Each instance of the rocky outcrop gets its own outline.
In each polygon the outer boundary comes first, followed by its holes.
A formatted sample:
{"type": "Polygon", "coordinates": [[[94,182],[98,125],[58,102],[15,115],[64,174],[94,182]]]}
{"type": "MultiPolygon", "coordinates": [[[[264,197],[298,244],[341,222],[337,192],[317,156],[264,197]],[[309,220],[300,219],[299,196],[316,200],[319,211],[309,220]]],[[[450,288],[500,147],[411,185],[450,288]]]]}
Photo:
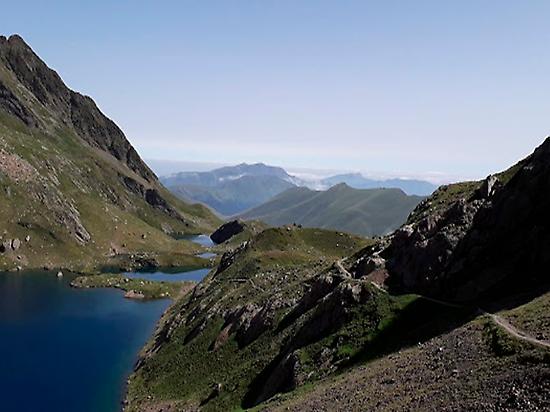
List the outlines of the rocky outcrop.
{"type": "Polygon", "coordinates": [[[323,298],[333,291],[344,279],[340,276],[329,273],[323,274],[312,279],[310,288],[306,291],[295,307],[283,318],[278,327],[279,330],[286,328],[301,316],[312,308],[323,298]]]}
{"type": "Polygon", "coordinates": [[[33,115],[19,100],[0,80],[0,110],[4,111],[16,117],[22,121],[26,125],[32,127],[36,127],[36,120],[33,115]]]}
{"type": "Polygon", "coordinates": [[[118,175],[126,187],[135,194],[141,197],[151,206],[161,211],[167,215],[174,218],[185,222],[185,221],[181,214],[168,203],[155,188],[147,188],[142,184],[130,177],[123,175],[118,175]]]}
{"type": "Polygon", "coordinates": [[[394,235],[390,247],[381,254],[388,257],[387,265],[388,271],[395,277],[398,273],[400,284],[406,289],[415,289],[434,288],[434,280],[445,271],[451,260],[454,252],[459,243],[472,227],[475,215],[481,208],[487,205],[481,200],[459,199],[441,214],[427,216],[416,224],[403,226],[394,235]]]}
{"type": "Polygon", "coordinates": [[[16,251],[21,247],[21,241],[17,238],[13,239],[9,239],[4,241],[0,244],[0,253],[6,253],[16,251]]]}
{"type": "Polygon", "coordinates": [[[276,308],[269,304],[267,304],[262,307],[255,304],[248,304],[241,307],[238,307],[226,313],[224,317],[225,321],[224,326],[211,346],[211,350],[216,350],[223,346],[229,337],[234,334],[240,349],[245,347],[255,340],[272,325],[273,315],[276,308]]]}
{"type": "MultiPolygon", "coordinates": [[[[346,323],[353,308],[366,302],[372,296],[366,282],[349,279],[341,282],[336,282],[329,276],[323,275],[304,296],[295,308],[311,306],[311,312],[294,334],[290,335],[279,353],[267,367],[256,377],[244,399],[243,407],[252,407],[268,399],[277,393],[293,390],[296,386],[308,378],[301,376],[299,352],[301,348],[318,341],[336,331],[346,323]],[[325,295],[321,300],[317,297],[321,295],[325,295]]],[[[296,321],[297,317],[293,316],[292,322],[296,321]]]]}
{"type": "Polygon", "coordinates": [[[210,237],[215,244],[220,244],[230,239],[234,236],[242,232],[245,228],[245,224],[238,220],[234,220],[226,223],[219,227],[215,232],[210,235],[210,237]]]}
{"type": "Polygon", "coordinates": [[[272,370],[262,386],[257,393],[249,393],[245,399],[243,405],[247,407],[256,405],[278,393],[291,391],[297,387],[299,381],[300,365],[300,360],[297,352],[292,352],[281,357],[272,370]]]}
{"type": "Polygon", "coordinates": [[[218,265],[216,269],[215,276],[221,273],[230,267],[243,252],[247,250],[249,243],[247,240],[240,245],[236,248],[228,251],[223,254],[218,265]]]}
{"type": "Polygon", "coordinates": [[[136,290],[130,290],[126,292],[125,291],[124,297],[128,299],[135,299],[140,300],[145,299],[145,295],[143,293],[135,291],[136,290]]]}
{"type": "Polygon", "coordinates": [[[441,188],[414,211],[408,223],[402,227],[391,237],[389,246],[384,248],[374,260],[374,251],[365,251],[363,269],[356,261],[356,270],[367,272],[377,267],[388,271],[390,284],[395,288],[447,299],[464,301],[483,298],[496,293],[501,294],[547,282],[541,269],[550,263],[550,216],[545,212],[550,206],[550,198],[546,195],[550,190],[550,139],[547,139],[533,154],[508,171],[498,175],[493,175],[476,185],[475,189],[464,191],[451,187],[441,188]],[[445,207],[433,207],[443,203],[445,207]]]}
{"type": "Polygon", "coordinates": [[[346,321],[350,308],[356,305],[361,304],[367,301],[371,295],[365,282],[350,282],[346,281],[338,285],[333,291],[318,302],[313,312],[309,318],[287,344],[287,350],[299,348],[314,342],[336,330],[346,321]]]}

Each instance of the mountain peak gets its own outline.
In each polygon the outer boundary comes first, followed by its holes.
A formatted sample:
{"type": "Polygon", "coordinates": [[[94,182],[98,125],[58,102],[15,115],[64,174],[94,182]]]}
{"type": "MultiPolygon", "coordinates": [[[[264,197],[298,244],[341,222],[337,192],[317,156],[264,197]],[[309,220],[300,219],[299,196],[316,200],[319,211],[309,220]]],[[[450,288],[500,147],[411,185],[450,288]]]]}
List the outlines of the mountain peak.
{"type": "Polygon", "coordinates": [[[8,37],[7,42],[11,44],[12,45],[18,45],[23,46],[30,49],[30,47],[19,34],[13,34],[8,37]]]}
{"type": "Polygon", "coordinates": [[[17,34],[13,34],[7,37],[4,35],[0,35],[0,45],[5,43],[9,43],[11,45],[22,45],[28,48],[30,47],[28,45],[21,36],[17,34]]]}
{"type": "Polygon", "coordinates": [[[337,191],[351,189],[351,187],[347,184],[345,182],[341,182],[329,188],[328,191],[337,191]]]}

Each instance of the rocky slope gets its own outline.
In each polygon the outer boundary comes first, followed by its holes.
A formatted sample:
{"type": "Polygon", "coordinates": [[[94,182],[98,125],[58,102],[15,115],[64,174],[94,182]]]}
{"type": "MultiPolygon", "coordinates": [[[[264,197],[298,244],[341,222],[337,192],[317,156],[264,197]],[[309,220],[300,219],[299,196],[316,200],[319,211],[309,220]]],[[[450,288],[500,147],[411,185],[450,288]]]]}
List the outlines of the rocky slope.
{"type": "MultiPolygon", "coordinates": [[[[383,259],[390,285],[397,290],[405,290],[457,301],[479,300],[521,291],[530,287],[549,283],[550,279],[541,268],[546,267],[550,259],[547,247],[550,243],[550,218],[546,212],[550,204],[550,199],[547,195],[550,185],[550,139],[546,139],[530,156],[505,172],[492,176],[480,182],[471,182],[442,187],[430,198],[420,204],[403,227],[374,253],[374,257],[383,259]]],[[[354,271],[357,277],[366,275],[358,262],[354,271]]],[[[368,261],[373,251],[366,251],[358,260],[368,261]]]]}
{"type": "Polygon", "coordinates": [[[545,211],[548,205],[547,189],[550,173],[550,140],[546,141],[529,157],[510,169],[480,182],[471,182],[443,187],[417,207],[402,228],[393,235],[369,242],[358,252],[359,241],[338,233],[292,227],[265,230],[224,255],[215,271],[188,297],[178,302],[167,315],[130,381],[127,409],[133,411],[229,410],[243,408],[286,410],[494,410],[546,410],[549,406],[550,353],[548,307],[550,300],[546,272],[539,270],[547,264],[550,227],[545,211]]]}
{"type": "Polygon", "coordinates": [[[219,222],[205,207],[186,205],[167,192],[128,141],[121,130],[99,110],[91,98],[70,90],[55,71],[51,70],[18,35],[7,38],[0,36],[0,190],[2,194],[0,205],[0,233],[2,244],[0,255],[0,269],[46,267],[65,267],[81,270],[92,270],[104,266],[139,266],[145,264],[203,264],[190,255],[197,247],[176,241],[169,235],[209,231],[219,222]]]}

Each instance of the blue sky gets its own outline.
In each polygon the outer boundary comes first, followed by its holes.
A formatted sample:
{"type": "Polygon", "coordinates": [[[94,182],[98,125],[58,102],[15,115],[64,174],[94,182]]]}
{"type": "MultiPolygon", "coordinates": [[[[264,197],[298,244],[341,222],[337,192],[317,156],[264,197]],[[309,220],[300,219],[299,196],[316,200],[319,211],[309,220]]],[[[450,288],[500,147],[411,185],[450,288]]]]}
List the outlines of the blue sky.
{"type": "Polygon", "coordinates": [[[4,35],[19,33],[50,66],[57,70],[70,87],[92,96],[107,115],[116,120],[144,158],[227,163],[262,161],[277,165],[325,169],[358,170],[394,175],[460,177],[481,177],[504,168],[531,152],[550,131],[550,27],[550,2],[542,1],[322,1],[277,0],[235,1],[86,1],[28,1],[2,4],[4,35]]]}

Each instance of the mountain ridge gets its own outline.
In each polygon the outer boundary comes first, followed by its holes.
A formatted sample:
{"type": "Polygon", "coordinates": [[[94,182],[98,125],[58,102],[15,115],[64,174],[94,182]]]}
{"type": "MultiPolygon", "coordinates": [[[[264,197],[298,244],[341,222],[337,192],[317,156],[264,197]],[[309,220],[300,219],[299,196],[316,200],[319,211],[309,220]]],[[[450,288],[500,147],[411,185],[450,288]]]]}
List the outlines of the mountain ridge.
{"type": "Polygon", "coordinates": [[[281,226],[295,223],[309,227],[318,227],[326,229],[339,230],[366,236],[384,235],[398,228],[406,219],[409,214],[422,199],[422,197],[406,195],[401,189],[355,189],[341,182],[325,191],[316,191],[302,187],[295,187],[281,193],[263,204],[245,212],[238,217],[244,220],[260,220],[273,226],[281,226]]]}
{"type": "MultiPolygon", "coordinates": [[[[59,75],[45,64],[24,41],[20,36],[15,34],[8,38],[0,36],[0,56],[6,63],[21,84],[27,88],[30,93],[65,125],[72,125],[82,139],[92,146],[111,154],[124,163],[132,170],[149,182],[157,177],[142,160],[115,123],[101,112],[91,98],[67,88],[59,75]]],[[[3,107],[11,108],[11,113],[15,115],[28,126],[41,126],[48,127],[47,123],[39,116],[20,102],[18,98],[7,89],[6,85],[0,82],[0,89],[10,94],[1,100],[6,102],[3,107]]]]}
{"type": "Polygon", "coordinates": [[[295,179],[282,168],[266,165],[262,163],[248,164],[242,163],[235,166],[222,167],[208,172],[181,172],[165,177],[161,177],[161,181],[177,196],[188,201],[194,201],[207,205],[222,215],[229,216],[235,215],[253,207],[263,202],[289,188],[294,186],[295,179]]]}
{"type": "Polygon", "coordinates": [[[138,154],[115,123],[104,115],[90,97],[84,96],[68,88],[59,75],[45,64],[20,36],[0,37],[0,190],[4,195],[0,202],[0,210],[3,250],[0,254],[0,267],[7,269],[20,268],[61,267],[83,270],[98,270],[103,264],[126,267],[175,263],[205,265],[191,254],[195,246],[182,244],[179,252],[169,255],[179,247],[172,235],[211,231],[220,221],[202,206],[183,203],[168,192],[138,154]]]}
{"type": "Polygon", "coordinates": [[[327,187],[331,187],[336,184],[345,183],[349,186],[358,189],[389,188],[397,188],[403,190],[407,195],[412,195],[426,196],[432,194],[436,190],[438,186],[426,181],[414,179],[404,179],[400,178],[384,179],[376,179],[368,178],[360,173],[348,173],[328,177],[321,180],[321,185],[327,187]]]}

